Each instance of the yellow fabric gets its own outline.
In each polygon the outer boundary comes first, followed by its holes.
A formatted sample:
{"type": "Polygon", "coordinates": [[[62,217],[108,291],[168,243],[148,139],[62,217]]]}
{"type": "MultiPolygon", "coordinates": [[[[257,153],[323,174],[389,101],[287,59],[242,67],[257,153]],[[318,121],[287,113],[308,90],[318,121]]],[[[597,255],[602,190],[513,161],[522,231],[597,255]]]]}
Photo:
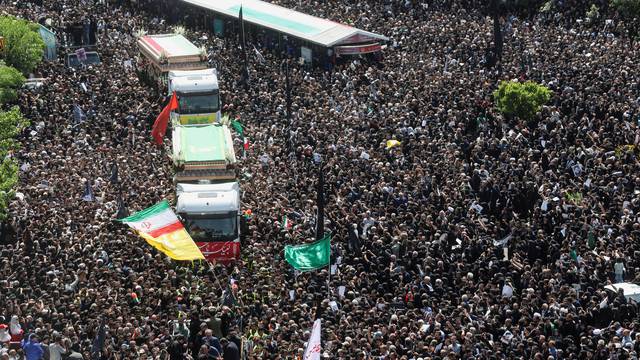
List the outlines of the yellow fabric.
{"type": "Polygon", "coordinates": [[[219,120],[216,113],[210,113],[208,114],[183,114],[179,116],[180,124],[184,125],[207,124],[214,123],[219,120]]]}
{"type": "Polygon", "coordinates": [[[171,258],[177,260],[192,260],[205,259],[203,255],[186,230],[184,228],[170,233],[168,233],[155,238],[143,232],[138,233],[142,237],[151,245],[171,258]]]}
{"type": "Polygon", "coordinates": [[[401,145],[401,142],[397,140],[387,140],[386,144],[386,148],[387,150],[393,148],[393,147],[401,145]]]}

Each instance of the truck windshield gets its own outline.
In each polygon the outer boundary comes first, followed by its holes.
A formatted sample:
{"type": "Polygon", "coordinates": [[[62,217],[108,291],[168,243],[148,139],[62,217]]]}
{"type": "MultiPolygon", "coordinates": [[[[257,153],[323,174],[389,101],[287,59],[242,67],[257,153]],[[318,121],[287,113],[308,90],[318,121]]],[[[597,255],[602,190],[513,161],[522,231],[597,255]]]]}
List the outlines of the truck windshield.
{"type": "Polygon", "coordinates": [[[226,214],[204,215],[194,215],[181,213],[184,224],[188,232],[195,242],[228,241],[233,241],[238,238],[237,215],[234,211],[226,214]]]}
{"type": "Polygon", "coordinates": [[[75,53],[69,54],[67,56],[67,62],[69,67],[79,67],[83,64],[88,65],[97,65],[101,63],[99,55],[95,52],[86,52],[86,60],[80,61],[75,53]]]}
{"type": "Polygon", "coordinates": [[[179,93],[179,110],[180,114],[195,114],[214,113],[219,110],[219,93],[217,89],[212,92],[200,93],[179,93]]]}

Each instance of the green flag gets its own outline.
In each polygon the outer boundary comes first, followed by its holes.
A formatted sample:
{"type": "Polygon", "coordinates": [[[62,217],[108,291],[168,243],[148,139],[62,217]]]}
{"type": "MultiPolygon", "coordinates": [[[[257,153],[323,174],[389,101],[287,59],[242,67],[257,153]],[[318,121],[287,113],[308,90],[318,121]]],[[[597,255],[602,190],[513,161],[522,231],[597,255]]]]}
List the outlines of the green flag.
{"type": "Polygon", "coordinates": [[[317,269],[329,265],[330,261],[330,235],[326,234],[324,238],[313,243],[308,244],[291,246],[289,245],[285,247],[285,260],[296,269],[302,271],[308,271],[317,269]]]}
{"type": "Polygon", "coordinates": [[[576,205],[582,202],[583,198],[582,194],[579,192],[571,192],[567,191],[566,196],[566,197],[568,201],[573,203],[576,205]]]}
{"type": "Polygon", "coordinates": [[[244,129],[242,124],[237,120],[232,120],[231,123],[231,125],[238,134],[242,137],[243,135],[244,129]]]}
{"type": "Polygon", "coordinates": [[[589,231],[588,234],[588,245],[589,249],[594,250],[596,246],[596,241],[594,233],[591,231],[589,231]]]}

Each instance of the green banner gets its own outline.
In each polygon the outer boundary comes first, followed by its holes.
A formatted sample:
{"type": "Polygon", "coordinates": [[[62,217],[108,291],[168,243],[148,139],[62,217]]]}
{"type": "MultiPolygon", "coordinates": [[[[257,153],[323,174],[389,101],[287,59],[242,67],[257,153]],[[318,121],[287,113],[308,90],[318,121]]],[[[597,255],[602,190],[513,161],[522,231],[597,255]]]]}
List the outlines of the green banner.
{"type": "Polygon", "coordinates": [[[308,244],[291,246],[289,245],[285,247],[285,258],[288,263],[296,269],[302,271],[309,271],[328,266],[330,262],[330,235],[326,234],[324,238],[313,243],[308,244]]]}

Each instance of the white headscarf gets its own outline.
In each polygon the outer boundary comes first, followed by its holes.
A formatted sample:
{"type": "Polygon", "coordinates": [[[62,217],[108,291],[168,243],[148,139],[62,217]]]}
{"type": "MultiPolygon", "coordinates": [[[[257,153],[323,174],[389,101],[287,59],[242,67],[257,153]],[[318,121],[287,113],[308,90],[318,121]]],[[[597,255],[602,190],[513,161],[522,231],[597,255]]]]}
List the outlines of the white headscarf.
{"type": "Polygon", "coordinates": [[[22,329],[20,324],[16,315],[14,315],[11,317],[10,326],[9,324],[10,330],[10,334],[13,335],[17,335],[22,333],[22,329]]]}

